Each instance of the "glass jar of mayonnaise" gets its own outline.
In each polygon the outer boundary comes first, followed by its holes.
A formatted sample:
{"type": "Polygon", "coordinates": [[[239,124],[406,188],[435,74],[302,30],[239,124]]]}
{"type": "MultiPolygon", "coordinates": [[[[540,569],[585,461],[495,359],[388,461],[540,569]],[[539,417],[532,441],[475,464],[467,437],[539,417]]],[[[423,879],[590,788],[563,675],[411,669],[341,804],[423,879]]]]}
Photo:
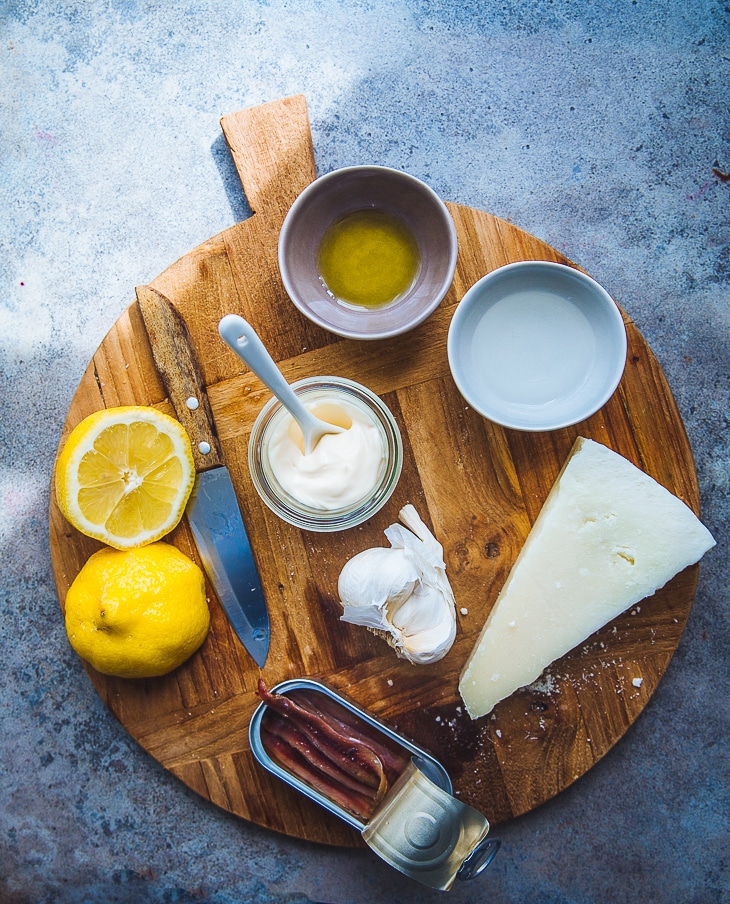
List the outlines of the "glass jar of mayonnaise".
{"type": "Polygon", "coordinates": [[[308,378],[291,384],[293,390],[311,413],[339,428],[338,432],[325,435],[309,454],[305,454],[301,433],[291,415],[276,398],[272,398],[261,411],[254,424],[248,446],[249,467],[254,485],[265,504],[285,521],[301,528],[321,532],[342,530],[362,523],[382,508],[394,490],[402,470],[403,452],[400,431],[391,413],[379,397],[363,386],[345,378],[327,376],[308,378]]]}

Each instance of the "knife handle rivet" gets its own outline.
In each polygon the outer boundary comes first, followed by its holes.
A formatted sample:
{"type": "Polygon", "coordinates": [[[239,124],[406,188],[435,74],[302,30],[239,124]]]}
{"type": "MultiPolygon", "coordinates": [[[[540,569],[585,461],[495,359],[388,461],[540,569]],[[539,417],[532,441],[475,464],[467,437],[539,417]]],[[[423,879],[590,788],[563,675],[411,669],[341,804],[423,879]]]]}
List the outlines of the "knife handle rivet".
{"type": "Polygon", "coordinates": [[[196,410],[199,406],[199,402],[197,398],[190,396],[186,401],[186,406],[191,410],[196,410]]]}
{"type": "Polygon", "coordinates": [[[206,455],[211,452],[211,447],[209,443],[204,441],[199,443],[198,447],[201,454],[206,455]]]}

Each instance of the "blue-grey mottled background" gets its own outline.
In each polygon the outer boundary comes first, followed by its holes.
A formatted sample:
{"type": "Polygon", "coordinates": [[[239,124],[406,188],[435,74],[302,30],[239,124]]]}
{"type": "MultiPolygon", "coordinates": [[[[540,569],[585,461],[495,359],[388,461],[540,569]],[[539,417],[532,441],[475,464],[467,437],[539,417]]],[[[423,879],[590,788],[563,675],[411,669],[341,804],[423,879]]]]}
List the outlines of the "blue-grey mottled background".
{"type": "Polygon", "coordinates": [[[728,541],[729,413],[728,213],[730,157],[728,4],[719,0],[340,0],[195,0],[12,0],[0,3],[0,310],[2,615],[0,625],[0,901],[22,904],[263,902],[433,902],[444,898],[408,881],[365,852],[339,851],[290,840],[231,817],[196,797],[138,748],[103,706],[66,641],[50,568],[46,516],[52,462],[67,408],[87,362],[140,283],[150,280],[194,246],[248,214],[220,129],[220,115],[300,91],[307,95],[319,172],[366,161],[401,168],[425,180],[445,198],[490,211],[547,240],[591,273],[626,307],[654,349],[673,387],[696,455],[705,520],[720,543],[703,562],[698,596],[683,641],[658,691],[637,724],[601,763],[556,800],[500,829],[504,848],[485,876],[450,893],[452,902],[598,904],[642,901],[705,904],[728,901],[728,541]]]}

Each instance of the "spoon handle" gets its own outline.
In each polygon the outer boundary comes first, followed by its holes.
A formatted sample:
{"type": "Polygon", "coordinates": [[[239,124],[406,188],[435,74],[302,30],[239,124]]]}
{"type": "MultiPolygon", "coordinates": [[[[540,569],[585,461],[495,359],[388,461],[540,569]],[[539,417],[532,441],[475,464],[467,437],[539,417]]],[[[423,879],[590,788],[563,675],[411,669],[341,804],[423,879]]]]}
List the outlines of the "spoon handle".
{"type": "Polygon", "coordinates": [[[309,422],[312,416],[298,398],[286,380],[253,327],[241,316],[229,313],[221,319],[218,329],[222,339],[244,362],[274,394],[298,422],[309,422]]]}

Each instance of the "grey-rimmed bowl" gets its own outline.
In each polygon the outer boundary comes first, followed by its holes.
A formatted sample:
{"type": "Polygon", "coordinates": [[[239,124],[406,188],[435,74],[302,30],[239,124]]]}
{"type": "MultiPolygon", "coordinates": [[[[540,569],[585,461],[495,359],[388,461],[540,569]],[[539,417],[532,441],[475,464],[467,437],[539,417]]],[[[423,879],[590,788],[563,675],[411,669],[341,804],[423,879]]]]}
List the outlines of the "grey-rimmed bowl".
{"type": "Polygon", "coordinates": [[[308,318],[328,331],[347,338],[373,340],[399,335],[422,323],[438,306],[450,287],[455,270],[458,247],[454,224],[447,207],[431,188],[413,176],[394,169],[378,166],[355,166],[334,171],[315,180],[297,198],[288,213],[281,228],[278,246],[279,267],[285,288],[294,305],[308,318]],[[325,232],[334,223],[353,212],[367,209],[384,211],[403,220],[415,237],[420,253],[420,268],[412,286],[404,295],[390,304],[371,309],[345,305],[328,293],[320,277],[317,264],[318,252],[325,232]]]}
{"type": "Polygon", "coordinates": [[[547,431],[579,423],[598,411],[616,390],[626,365],[627,339],[622,314],[610,295],[592,277],[570,266],[546,261],[524,261],[505,265],[484,276],[468,290],[456,309],[449,328],[447,347],[449,364],[456,386],[469,405],[486,418],[505,427],[527,431],[547,431]]]}

